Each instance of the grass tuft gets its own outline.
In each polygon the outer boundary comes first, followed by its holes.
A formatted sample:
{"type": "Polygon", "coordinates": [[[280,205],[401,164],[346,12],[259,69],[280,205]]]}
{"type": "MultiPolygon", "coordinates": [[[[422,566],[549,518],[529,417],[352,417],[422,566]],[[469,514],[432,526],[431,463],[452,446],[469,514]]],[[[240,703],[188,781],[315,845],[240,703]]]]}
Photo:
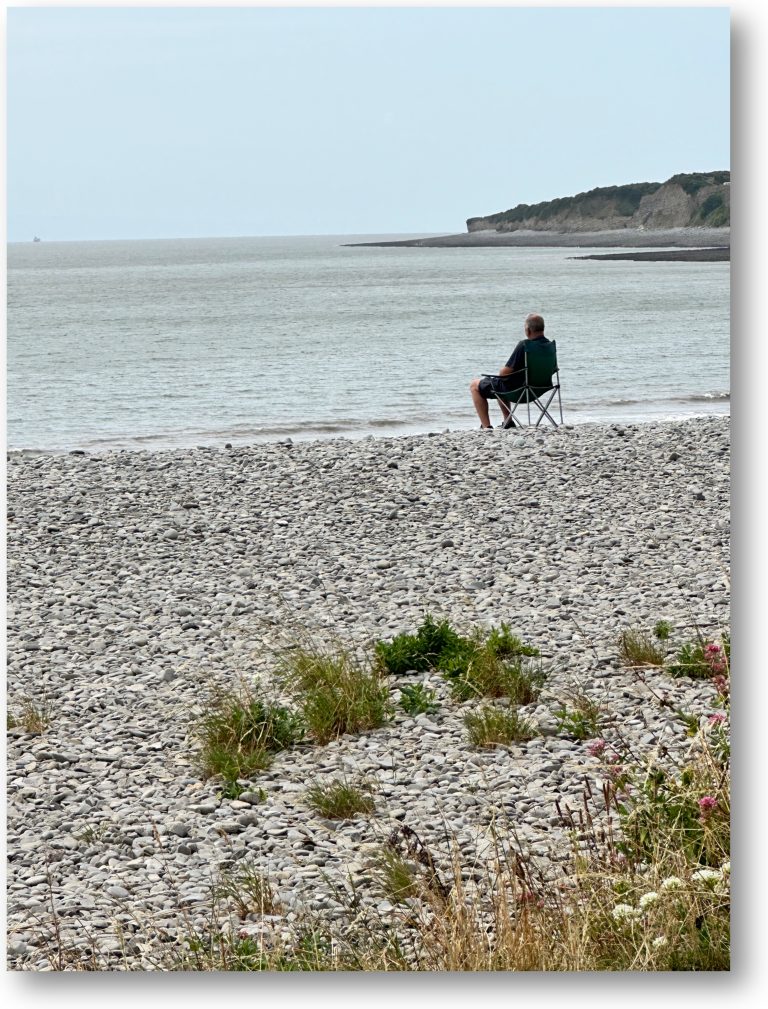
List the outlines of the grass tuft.
{"type": "Polygon", "coordinates": [[[468,732],[468,740],[472,745],[483,748],[530,740],[537,735],[535,728],[530,722],[520,716],[516,710],[487,705],[476,712],[469,712],[464,719],[468,732]]]}
{"type": "Polygon", "coordinates": [[[218,880],[213,884],[212,893],[214,900],[223,901],[233,904],[237,914],[242,921],[252,914],[265,915],[274,915],[280,913],[281,905],[270,882],[254,863],[244,859],[237,863],[235,869],[224,869],[220,871],[218,880]]]}
{"type": "Polygon", "coordinates": [[[375,809],[375,802],[372,796],[374,789],[374,783],[363,779],[357,783],[342,778],[322,783],[314,783],[305,794],[306,802],[314,811],[327,818],[343,820],[373,813],[375,809]]]}
{"type": "Polygon", "coordinates": [[[621,634],[619,641],[619,653],[621,662],[628,667],[654,666],[661,667],[665,664],[666,651],[646,632],[635,629],[626,629],[621,634]]]}
{"type": "Polygon", "coordinates": [[[300,718],[286,707],[267,705],[249,688],[244,686],[237,692],[218,692],[214,694],[207,709],[198,722],[196,733],[200,748],[200,761],[204,777],[221,776],[233,789],[239,779],[248,779],[269,766],[274,753],[287,748],[302,740],[303,730],[300,718]]]}
{"type": "Polygon", "coordinates": [[[7,711],[7,729],[22,728],[27,734],[40,735],[50,727],[51,719],[51,709],[47,702],[38,703],[30,698],[24,698],[17,712],[7,711]]]}
{"type": "Polygon", "coordinates": [[[382,726],[391,718],[392,708],[387,687],[379,667],[365,669],[350,651],[340,648],[335,653],[323,654],[317,651],[300,648],[290,653],[284,661],[281,673],[284,684],[296,700],[308,729],[317,742],[324,744],[346,733],[356,733],[382,726]]]}
{"type": "Polygon", "coordinates": [[[407,899],[419,896],[421,892],[419,881],[419,872],[415,865],[393,848],[386,846],[381,850],[378,860],[378,878],[384,895],[396,903],[404,903],[407,899]]]}

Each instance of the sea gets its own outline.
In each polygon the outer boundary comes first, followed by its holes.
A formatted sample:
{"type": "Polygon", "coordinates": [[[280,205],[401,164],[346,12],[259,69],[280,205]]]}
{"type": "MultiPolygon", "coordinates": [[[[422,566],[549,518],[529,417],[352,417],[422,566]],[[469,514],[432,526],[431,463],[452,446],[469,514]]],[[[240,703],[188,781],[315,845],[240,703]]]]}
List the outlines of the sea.
{"type": "Polygon", "coordinates": [[[478,427],[467,386],[474,376],[498,371],[523,335],[523,320],[530,311],[544,315],[547,337],[556,340],[565,423],[632,423],[730,412],[729,263],[598,261],[577,258],[605,249],[356,247],[352,243],[415,237],[407,235],[10,243],[7,252],[7,449],[44,452],[142,450],[338,437],[392,436],[478,427]]]}

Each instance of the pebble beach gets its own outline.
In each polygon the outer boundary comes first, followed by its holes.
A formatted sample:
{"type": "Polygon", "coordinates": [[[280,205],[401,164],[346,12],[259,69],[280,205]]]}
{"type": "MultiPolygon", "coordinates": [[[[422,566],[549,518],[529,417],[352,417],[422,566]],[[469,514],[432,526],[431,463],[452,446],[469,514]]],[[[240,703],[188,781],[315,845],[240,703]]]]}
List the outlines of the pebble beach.
{"type": "Polygon", "coordinates": [[[32,972],[56,969],[56,949],[78,950],[101,969],[155,970],[162,950],[207,925],[214,875],[246,859],[275,886],[281,911],[243,924],[254,935],[290,927],[307,910],[341,926],[349,910],[338,894],[354,882],[361,911],[385,918],[397,911],[375,886],[370,860],[397,824],[409,825],[444,868],[457,844],[469,879],[492,854],[491,824],[504,821],[545,876],[569,858],[571,840],[554,804],[577,808],[587,780],[599,790],[600,766],[583,741],[559,732],[556,712],[576,691],[589,696],[602,710],[607,733],[620,731],[640,755],[683,744],[672,706],[703,716],[712,711],[716,693],[711,683],[622,667],[617,645],[621,631],[669,621],[674,642],[729,630],[729,417],[708,416],[679,421],[460,432],[358,440],[284,441],[231,448],[8,455],[8,708],[17,714],[31,704],[47,712],[47,727],[34,734],[18,723],[7,731],[8,967],[32,972]],[[416,629],[426,613],[449,620],[463,633],[504,623],[539,650],[549,678],[538,700],[523,710],[539,731],[529,742],[483,750],[469,745],[463,718],[477,703],[454,701],[439,674],[414,674],[390,682],[395,705],[404,682],[423,682],[438,695],[438,710],[412,717],[398,707],[391,723],[367,733],[285,751],[234,800],[221,796],[221,782],[201,777],[193,730],[210,692],[246,682],[279,699],[274,673],[279,656],[300,639],[370,653],[373,641],[416,629]],[[309,781],[361,774],[376,784],[374,815],[350,821],[327,821],[309,808],[304,795],[309,781]]]}

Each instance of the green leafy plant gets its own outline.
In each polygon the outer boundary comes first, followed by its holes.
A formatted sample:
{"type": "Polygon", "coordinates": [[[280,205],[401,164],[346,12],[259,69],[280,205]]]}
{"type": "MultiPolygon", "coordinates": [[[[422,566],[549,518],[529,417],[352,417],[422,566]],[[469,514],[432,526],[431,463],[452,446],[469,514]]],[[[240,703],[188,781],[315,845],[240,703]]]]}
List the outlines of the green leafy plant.
{"type": "Polygon", "coordinates": [[[538,656],[539,650],[522,642],[504,623],[485,634],[478,630],[467,636],[460,635],[445,621],[437,623],[428,615],[415,635],[401,634],[389,643],[379,641],[376,645],[377,661],[388,671],[401,673],[411,670],[437,669],[449,683],[453,696],[462,701],[476,697],[509,697],[514,703],[527,704],[535,700],[547,677],[541,668],[525,661],[525,657],[538,656]]]}
{"type": "Polygon", "coordinates": [[[601,710],[599,704],[583,694],[574,694],[572,700],[572,708],[564,704],[555,712],[558,722],[558,731],[566,733],[573,738],[581,740],[594,738],[599,734],[600,728],[599,722],[601,710]]]}
{"type": "Polygon", "coordinates": [[[717,866],[728,856],[730,840],[730,805],[728,797],[717,780],[693,767],[685,768],[678,776],[652,766],[637,784],[637,792],[632,801],[619,804],[623,839],[617,847],[637,862],[652,859],[660,846],[681,851],[690,862],[706,866],[717,866]]]}
{"type": "Polygon", "coordinates": [[[391,718],[392,710],[388,689],[381,671],[378,667],[364,668],[349,651],[342,649],[327,654],[301,648],[290,653],[283,664],[281,672],[282,680],[297,702],[306,725],[317,742],[323,744],[346,733],[355,733],[382,726],[391,718]]]}
{"type": "Polygon", "coordinates": [[[672,626],[667,620],[659,620],[656,624],[653,632],[655,637],[660,641],[667,641],[669,638],[672,630],[672,626]]]}
{"type": "Polygon", "coordinates": [[[391,642],[377,641],[374,647],[376,659],[381,667],[391,675],[399,676],[411,671],[423,672],[436,667],[440,656],[460,646],[461,638],[446,620],[436,621],[428,614],[415,634],[404,633],[396,636],[391,642]]]}
{"type": "Polygon", "coordinates": [[[684,643],[679,650],[674,660],[666,669],[674,677],[687,676],[695,679],[710,679],[717,676],[728,677],[730,665],[730,636],[724,633],[720,642],[709,641],[700,635],[697,640],[684,643]]]}
{"type": "Polygon", "coordinates": [[[436,702],[436,694],[434,690],[421,683],[406,685],[401,687],[400,705],[405,712],[412,716],[432,713],[437,710],[439,706],[436,702]]]}
{"type": "Polygon", "coordinates": [[[310,786],[305,795],[306,802],[312,809],[328,819],[351,819],[361,815],[369,815],[375,811],[375,803],[373,797],[374,783],[364,779],[356,783],[344,778],[323,783],[317,782],[310,786]]]}
{"type": "Polygon", "coordinates": [[[528,721],[520,716],[517,710],[488,705],[475,712],[466,713],[464,720],[468,733],[468,740],[472,745],[483,748],[502,744],[507,745],[512,743],[530,740],[537,735],[535,727],[528,721]]]}

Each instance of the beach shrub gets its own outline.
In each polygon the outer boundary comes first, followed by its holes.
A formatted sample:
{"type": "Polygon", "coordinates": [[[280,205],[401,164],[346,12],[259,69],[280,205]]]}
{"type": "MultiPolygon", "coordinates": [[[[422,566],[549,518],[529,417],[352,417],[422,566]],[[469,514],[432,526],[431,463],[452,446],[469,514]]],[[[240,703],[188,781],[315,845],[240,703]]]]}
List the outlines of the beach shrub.
{"type": "Polygon", "coordinates": [[[525,661],[525,657],[538,656],[539,651],[513,634],[505,622],[485,633],[477,629],[467,636],[462,636],[444,620],[438,623],[429,614],[415,634],[400,634],[390,643],[376,642],[376,655],[379,666],[392,673],[401,673],[411,670],[437,669],[448,682],[454,697],[461,700],[484,696],[495,697],[508,697],[516,703],[527,704],[536,698],[547,677],[542,669],[525,661]]]}
{"type": "Polygon", "coordinates": [[[195,734],[200,747],[200,761],[204,776],[221,776],[229,786],[231,797],[236,797],[238,779],[247,779],[269,766],[274,754],[301,741],[303,734],[303,725],[297,713],[283,706],[267,704],[255,694],[251,688],[244,686],[237,691],[215,692],[196,727],[195,734]]]}
{"type": "Polygon", "coordinates": [[[440,656],[459,647],[462,640],[446,619],[438,622],[428,614],[415,634],[402,633],[396,636],[391,642],[377,641],[374,646],[376,658],[381,668],[391,675],[399,676],[411,671],[424,672],[437,666],[440,656]]]}
{"type": "Polygon", "coordinates": [[[475,712],[468,712],[464,718],[468,741],[474,746],[484,748],[502,744],[506,745],[532,739],[537,735],[535,727],[528,721],[520,716],[515,708],[504,708],[488,705],[475,712]]]}
{"type": "Polygon", "coordinates": [[[351,819],[361,815],[368,815],[375,811],[375,803],[372,796],[375,786],[373,782],[363,779],[356,783],[344,778],[323,782],[317,782],[310,786],[305,795],[306,802],[314,811],[329,819],[351,819]]]}
{"type": "Polygon", "coordinates": [[[643,631],[635,629],[626,629],[621,633],[619,641],[619,651],[620,661],[627,667],[653,666],[663,666],[666,656],[665,650],[652,639],[650,635],[643,631]]]}
{"type": "Polygon", "coordinates": [[[400,706],[405,712],[413,717],[419,714],[429,714],[437,710],[439,706],[436,702],[436,694],[434,690],[426,687],[423,683],[401,686],[400,706]]]}
{"type": "Polygon", "coordinates": [[[294,697],[310,733],[317,742],[324,744],[346,733],[356,733],[382,726],[391,718],[393,711],[383,673],[377,665],[366,669],[350,651],[339,647],[335,652],[323,653],[313,649],[299,648],[290,653],[281,665],[280,676],[285,687],[294,697]]]}

